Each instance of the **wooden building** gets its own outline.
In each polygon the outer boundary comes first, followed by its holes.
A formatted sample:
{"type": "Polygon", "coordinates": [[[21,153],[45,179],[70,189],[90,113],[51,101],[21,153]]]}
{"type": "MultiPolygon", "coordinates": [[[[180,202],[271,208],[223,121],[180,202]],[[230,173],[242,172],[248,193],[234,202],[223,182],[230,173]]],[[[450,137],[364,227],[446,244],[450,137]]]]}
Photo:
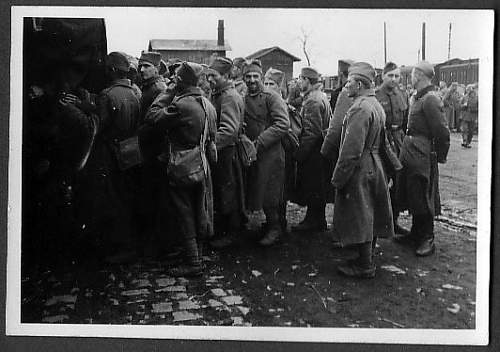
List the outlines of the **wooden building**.
{"type": "Polygon", "coordinates": [[[162,55],[162,59],[167,62],[171,59],[176,58],[185,61],[195,62],[201,64],[209,64],[214,56],[226,56],[226,52],[231,50],[229,43],[224,38],[224,21],[219,19],[218,26],[218,35],[216,40],[198,40],[176,39],[151,39],[149,42],[148,51],[154,51],[158,52],[162,55]]]}
{"type": "Polygon", "coordinates": [[[296,62],[301,61],[301,59],[295,56],[276,46],[268,48],[262,49],[252,54],[247,56],[246,59],[258,59],[262,62],[263,74],[271,67],[279,70],[285,73],[285,82],[287,82],[293,78],[293,63],[296,62]]]}

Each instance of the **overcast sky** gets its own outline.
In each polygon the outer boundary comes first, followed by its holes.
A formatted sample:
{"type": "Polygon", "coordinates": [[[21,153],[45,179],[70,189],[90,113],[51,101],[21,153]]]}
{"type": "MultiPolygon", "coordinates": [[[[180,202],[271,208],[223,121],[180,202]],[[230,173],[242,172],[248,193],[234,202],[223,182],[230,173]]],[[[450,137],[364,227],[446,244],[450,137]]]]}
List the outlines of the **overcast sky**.
{"type": "Polygon", "coordinates": [[[482,39],[485,33],[493,30],[493,11],[465,10],[408,10],[310,9],[208,8],[79,8],[66,14],[77,17],[105,17],[109,51],[123,51],[138,57],[142,49],[147,49],[149,39],[217,39],[218,18],[225,20],[225,38],[233,49],[226,54],[231,58],[248,55],[265,47],[278,46],[303,60],[294,66],[294,75],[298,74],[300,67],[307,65],[299,39],[303,29],[309,36],[308,48],[313,65],[324,75],[336,75],[338,58],[346,58],[368,62],[377,67],[383,67],[384,61],[383,38],[383,22],[387,24],[387,59],[398,64],[411,65],[416,63],[421,45],[421,24],[426,21],[426,59],[434,64],[447,60],[448,48],[448,25],[452,22],[451,56],[465,59],[480,57],[493,44],[482,39]]]}

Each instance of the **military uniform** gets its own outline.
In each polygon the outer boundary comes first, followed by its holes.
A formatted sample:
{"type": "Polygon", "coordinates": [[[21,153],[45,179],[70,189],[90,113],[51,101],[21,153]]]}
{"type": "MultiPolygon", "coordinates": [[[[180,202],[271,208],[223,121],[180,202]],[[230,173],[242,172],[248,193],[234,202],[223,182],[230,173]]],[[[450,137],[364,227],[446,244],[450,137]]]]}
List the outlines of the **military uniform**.
{"type": "Polygon", "coordinates": [[[212,167],[213,175],[214,197],[214,206],[217,226],[221,225],[219,229],[222,233],[230,233],[239,230],[241,226],[242,218],[244,214],[244,191],[243,176],[241,166],[236,147],[236,144],[243,120],[244,110],[244,106],[243,99],[235,89],[234,84],[230,81],[215,87],[212,96],[212,102],[216,110],[217,116],[217,131],[215,136],[218,158],[217,163],[212,167]]]}
{"type": "Polygon", "coordinates": [[[321,228],[326,228],[326,224],[324,211],[326,203],[325,195],[327,186],[325,178],[326,174],[324,168],[323,159],[320,153],[320,150],[323,143],[324,133],[326,130],[332,114],[329,104],[325,95],[320,89],[321,83],[317,83],[305,94],[301,111],[303,128],[299,140],[299,147],[296,153],[296,158],[298,162],[297,169],[297,181],[299,197],[302,204],[308,207],[306,218],[321,228]]]}
{"type": "Polygon", "coordinates": [[[385,122],[385,113],[376,99],[374,90],[367,90],[366,94],[357,97],[345,117],[342,127],[340,153],[333,174],[332,183],[336,190],[334,210],[333,231],[341,241],[342,245],[359,244],[372,241],[374,236],[383,237],[391,237],[393,233],[392,213],[386,176],[379,153],[379,148],[382,142],[381,137],[385,122]]]}
{"type": "MultiPolygon", "coordinates": [[[[376,92],[376,97],[384,110],[386,118],[385,125],[387,138],[394,152],[399,156],[403,142],[407,125],[408,106],[405,95],[396,87],[389,89],[386,85],[382,85],[376,92]]],[[[390,191],[393,210],[394,225],[397,227],[397,220],[399,212],[397,201],[397,193],[398,183],[395,175],[390,175],[393,176],[393,185],[390,191]]]]}
{"type": "Polygon", "coordinates": [[[472,140],[473,135],[475,128],[477,124],[478,114],[478,97],[477,92],[473,90],[463,98],[462,104],[463,108],[462,119],[461,123],[462,141],[462,146],[469,147],[472,140]]]}
{"type": "MultiPolygon", "coordinates": [[[[199,274],[201,270],[201,254],[199,248],[201,242],[213,235],[213,202],[211,177],[209,169],[205,179],[200,183],[188,186],[178,186],[169,181],[168,176],[164,174],[162,182],[168,183],[168,199],[173,216],[176,220],[178,227],[177,233],[185,248],[187,257],[190,267],[175,274],[184,275],[199,274]]],[[[204,97],[200,87],[187,87],[177,95],[167,108],[156,109],[150,112],[149,117],[156,128],[168,135],[168,140],[173,150],[187,150],[199,145],[201,136],[203,132],[206,118],[208,118],[208,138],[206,143],[215,139],[216,125],[216,111],[210,102],[204,97]]],[[[168,160],[168,150],[159,159],[168,160]]]]}
{"type": "Polygon", "coordinates": [[[140,116],[140,103],[128,79],[117,79],[111,83],[111,86],[103,90],[97,100],[97,132],[94,144],[86,166],[82,172],[80,198],[84,204],[83,208],[88,210],[88,223],[89,231],[101,231],[106,236],[105,240],[113,243],[125,245],[132,245],[132,195],[133,181],[129,171],[121,171],[118,167],[118,162],[114,153],[115,143],[131,137],[137,132],[140,116]]]}
{"type": "Polygon", "coordinates": [[[280,142],[290,126],[286,105],[277,92],[266,90],[261,86],[259,90],[253,94],[248,93],[245,97],[245,116],[244,120],[246,124],[245,133],[256,144],[257,152],[257,160],[247,171],[247,208],[251,210],[258,210],[263,209],[266,214],[267,222],[270,227],[276,226],[280,228],[277,209],[283,199],[284,175],[284,166],[285,161],[284,150],[280,142]]]}
{"type": "Polygon", "coordinates": [[[446,124],[443,103],[435,91],[434,86],[430,85],[417,92],[409,113],[407,133],[405,137],[401,151],[400,158],[403,168],[400,177],[400,183],[398,199],[402,209],[408,209],[412,215],[412,223],[411,234],[412,238],[421,243],[426,240],[433,240],[433,218],[440,213],[439,180],[437,163],[446,161],[450,140],[450,134],[446,124]]]}

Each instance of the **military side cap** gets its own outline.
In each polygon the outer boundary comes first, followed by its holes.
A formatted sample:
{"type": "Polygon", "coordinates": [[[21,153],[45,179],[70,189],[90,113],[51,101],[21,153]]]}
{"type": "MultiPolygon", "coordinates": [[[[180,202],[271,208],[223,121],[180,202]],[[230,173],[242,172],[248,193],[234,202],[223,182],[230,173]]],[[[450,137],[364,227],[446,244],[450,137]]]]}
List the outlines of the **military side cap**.
{"type": "Polygon", "coordinates": [[[273,81],[278,85],[281,85],[283,81],[284,75],[285,74],[281,71],[277,69],[271,68],[269,68],[265,74],[265,76],[264,77],[273,81]]]}
{"type": "Polygon", "coordinates": [[[151,52],[143,51],[139,60],[139,65],[140,65],[145,62],[151,64],[155,66],[159,66],[160,64],[161,58],[161,54],[157,52],[151,52]]]}
{"type": "Polygon", "coordinates": [[[359,78],[370,81],[370,82],[374,81],[376,73],[375,72],[374,68],[369,64],[365,62],[355,62],[349,67],[348,74],[350,76],[354,76],[355,78],[359,78]]]}
{"type": "Polygon", "coordinates": [[[434,75],[435,74],[433,65],[425,61],[421,61],[414,67],[424,73],[428,78],[432,78],[434,75]]]}
{"type": "Polygon", "coordinates": [[[311,67],[303,67],[301,71],[301,76],[306,78],[319,79],[320,77],[319,73],[318,72],[315,68],[311,67]]]}
{"type": "Polygon", "coordinates": [[[245,61],[246,60],[242,57],[238,57],[233,59],[233,65],[238,67],[241,68],[241,67],[245,61]]]}
{"type": "Polygon", "coordinates": [[[261,74],[262,76],[262,66],[261,61],[257,59],[252,59],[254,60],[248,60],[244,62],[242,68],[243,74],[246,74],[252,72],[256,72],[261,74]]]}
{"type": "Polygon", "coordinates": [[[216,57],[210,65],[209,68],[218,72],[223,75],[224,74],[230,72],[231,69],[233,65],[233,63],[229,58],[223,57],[216,57]]]}
{"type": "Polygon", "coordinates": [[[387,62],[385,66],[384,65],[383,73],[384,75],[388,72],[392,71],[398,68],[398,66],[393,62],[387,62]]]}
{"type": "Polygon", "coordinates": [[[130,64],[128,59],[127,58],[123,53],[117,52],[112,52],[106,56],[106,64],[107,66],[123,72],[128,72],[130,68],[130,64]]]}
{"type": "Polygon", "coordinates": [[[191,62],[182,62],[180,65],[179,69],[177,71],[177,76],[179,76],[183,81],[188,82],[192,82],[190,83],[197,81],[203,72],[203,68],[204,67],[199,64],[191,62]]]}

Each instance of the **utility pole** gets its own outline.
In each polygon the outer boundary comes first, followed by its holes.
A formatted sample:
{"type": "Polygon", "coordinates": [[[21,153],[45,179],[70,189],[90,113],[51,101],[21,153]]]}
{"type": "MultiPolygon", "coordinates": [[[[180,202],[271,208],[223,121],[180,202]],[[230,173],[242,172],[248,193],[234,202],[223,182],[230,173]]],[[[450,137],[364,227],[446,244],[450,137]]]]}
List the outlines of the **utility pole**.
{"type": "Polygon", "coordinates": [[[448,44],[448,60],[450,60],[451,56],[451,34],[452,28],[452,24],[450,21],[449,25],[449,29],[448,44]]]}
{"type": "Polygon", "coordinates": [[[420,55],[421,51],[422,50],[418,49],[417,58],[417,63],[421,62],[420,61],[420,55]]]}
{"type": "Polygon", "coordinates": [[[425,52],[425,41],[426,37],[425,32],[425,22],[423,22],[422,25],[422,60],[424,61],[426,59],[425,52]]]}
{"type": "Polygon", "coordinates": [[[387,49],[386,26],[386,22],[384,22],[384,64],[388,63],[387,62],[387,49]]]}

